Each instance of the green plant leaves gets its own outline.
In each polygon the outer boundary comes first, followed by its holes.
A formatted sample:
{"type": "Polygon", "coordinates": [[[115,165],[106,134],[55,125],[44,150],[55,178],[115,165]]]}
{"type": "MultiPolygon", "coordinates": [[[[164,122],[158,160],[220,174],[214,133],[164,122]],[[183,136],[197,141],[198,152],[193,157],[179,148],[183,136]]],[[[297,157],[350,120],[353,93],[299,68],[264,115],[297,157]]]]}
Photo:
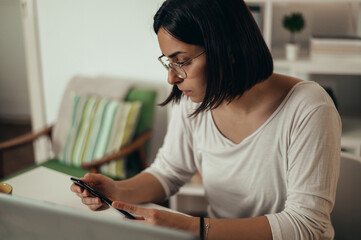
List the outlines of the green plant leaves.
{"type": "Polygon", "coordinates": [[[305,22],[302,14],[300,13],[291,13],[290,15],[286,15],[283,19],[283,26],[292,33],[300,32],[304,27],[305,26],[305,22]]]}

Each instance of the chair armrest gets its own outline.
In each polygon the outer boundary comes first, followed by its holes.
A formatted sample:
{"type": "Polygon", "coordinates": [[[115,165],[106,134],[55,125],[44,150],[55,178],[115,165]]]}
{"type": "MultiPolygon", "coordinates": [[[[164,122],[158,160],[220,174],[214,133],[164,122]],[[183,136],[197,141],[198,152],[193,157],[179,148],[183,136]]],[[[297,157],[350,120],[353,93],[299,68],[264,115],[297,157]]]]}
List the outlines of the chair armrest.
{"type": "Polygon", "coordinates": [[[3,142],[0,143],[0,151],[11,149],[25,144],[29,142],[31,142],[44,135],[48,135],[50,137],[52,132],[53,126],[54,125],[51,125],[37,132],[32,133],[34,132],[28,133],[23,135],[7,141],[3,142]]]}
{"type": "Polygon", "coordinates": [[[100,172],[100,167],[101,165],[112,161],[113,160],[126,156],[135,151],[139,151],[141,160],[142,167],[146,169],[146,161],[143,147],[144,147],[145,142],[152,136],[153,132],[151,131],[147,131],[134,140],[130,143],[122,147],[117,151],[113,153],[108,154],[101,158],[93,161],[89,163],[86,163],[82,164],[82,168],[86,169],[90,169],[91,171],[96,173],[100,172]]]}

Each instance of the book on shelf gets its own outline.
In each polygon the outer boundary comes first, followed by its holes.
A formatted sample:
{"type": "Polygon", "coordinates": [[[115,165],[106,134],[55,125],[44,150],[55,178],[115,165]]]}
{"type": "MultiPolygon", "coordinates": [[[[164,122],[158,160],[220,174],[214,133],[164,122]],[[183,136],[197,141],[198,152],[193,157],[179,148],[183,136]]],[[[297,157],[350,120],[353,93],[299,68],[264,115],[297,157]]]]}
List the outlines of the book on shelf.
{"type": "Polygon", "coordinates": [[[350,57],[361,57],[361,37],[355,36],[312,36],[310,40],[310,51],[311,57],[316,57],[334,55],[350,57]]]}

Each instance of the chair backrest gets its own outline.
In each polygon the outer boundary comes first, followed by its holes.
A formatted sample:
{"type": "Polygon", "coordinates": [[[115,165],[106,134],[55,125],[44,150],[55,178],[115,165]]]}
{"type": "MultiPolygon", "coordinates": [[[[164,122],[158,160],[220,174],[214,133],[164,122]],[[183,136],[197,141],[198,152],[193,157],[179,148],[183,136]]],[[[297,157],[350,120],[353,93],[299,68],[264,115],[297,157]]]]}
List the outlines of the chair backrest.
{"type": "Polygon", "coordinates": [[[331,215],[332,223],[335,229],[335,239],[340,239],[344,240],[351,239],[361,239],[361,157],[341,152],[341,160],[340,175],[337,188],[335,205],[331,215]]]}
{"type": "Polygon", "coordinates": [[[111,99],[131,101],[141,101],[143,105],[140,111],[138,123],[135,132],[135,136],[139,135],[142,131],[152,128],[155,102],[156,95],[156,91],[151,89],[145,89],[140,87],[135,80],[105,77],[96,77],[74,76],[69,82],[64,92],[58,113],[57,121],[55,124],[52,139],[53,143],[52,144],[53,151],[56,157],[61,152],[66,141],[68,132],[70,128],[70,120],[71,118],[73,101],[71,96],[75,93],[79,95],[91,95],[101,97],[106,97],[111,99]]]}
{"type": "Polygon", "coordinates": [[[142,104],[138,119],[138,124],[135,130],[134,136],[136,137],[143,133],[143,132],[152,128],[155,111],[155,104],[157,92],[153,90],[146,88],[145,89],[137,87],[138,86],[133,86],[128,92],[126,98],[125,96],[125,100],[131,102],[136,101],[140,101],[142,104]]]}

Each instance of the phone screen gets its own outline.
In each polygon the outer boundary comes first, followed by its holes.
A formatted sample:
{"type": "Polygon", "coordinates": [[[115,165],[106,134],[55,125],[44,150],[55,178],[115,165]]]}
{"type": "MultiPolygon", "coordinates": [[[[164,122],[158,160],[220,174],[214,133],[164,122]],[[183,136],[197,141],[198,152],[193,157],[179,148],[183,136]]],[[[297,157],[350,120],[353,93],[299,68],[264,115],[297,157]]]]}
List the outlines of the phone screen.
{"type": "Polygon", "coordinates": [[[77,185],[83,188],[83,189],[87,189],[92,195],[99,198],[104,202],[110,206],[110,207],[115,209],[121,213],[126,217],[130,219],[136,219],[134,216],[127,212],[123,210],[117,209],[112,206],[112,201],[100,193],[96,190],[79,179],[77,178],[71,177],[70,179],[77,185]]]}

